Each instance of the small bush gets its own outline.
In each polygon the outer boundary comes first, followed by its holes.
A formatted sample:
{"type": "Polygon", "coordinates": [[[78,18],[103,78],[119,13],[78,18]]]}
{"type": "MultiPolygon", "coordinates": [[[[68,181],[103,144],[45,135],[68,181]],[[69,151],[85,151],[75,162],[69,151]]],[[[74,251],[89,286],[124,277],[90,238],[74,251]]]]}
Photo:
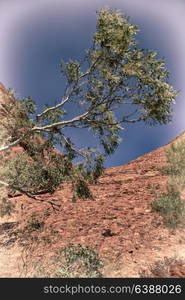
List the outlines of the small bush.
{"type": "Polygon", "coordinates": [[[152,208],[156,211],[160,213],[164,218],[165,224],[170,227],[175,227],[182,222],[182,218],[185,214],[185,203],[184,199],[181,199],[180,193],[185,186],[185,138],[172,144],[170,148],[166,151],[167,166],[162,167],[162,174],[167,175],[171,177],[171,183],[167,187],[167,193],[159,196],[155,192],[156,200],[152,204],[152,208]]]}
{"type": "Polygon", "coordinates": [[[173,185],[169,185],[168,188],[168,192],[165,194],[158,196],[156,200],[152,202],[152,206],[153,210],[154,210],[162,215],[164,219],[165,224],[170,227],[175,227],[180,223],[185,211],[185,205],[183,200],[181,200],[180,196],[179,191],[175,189],[173,185]]]}
{"type": "Polygon", "coordinates": [[[25,226],[25,231],[31,232],[34,231],[42,231],[44,227],[44,221],[39,218],[35,212],[28,221],[26,228],[25,226]]]}
{"type": "Polygon", "coordinates": [[[2,197],[4,198],[0,199],[0,216],[3,217],[7,215],[10,216],[15,210],[15,204],[7,198],[6,197],[2,197]]]}
{"type": "Polygon", "coordinates": [[[172,145],[169,149],[166,154],[167,162],[168,165],[162,169],[163,174],[171,176],[174,184],[178,184],[181,187],[185,187],[185,140],[181,140],[175,144],[172,144],[172,145]]]}
{"type": "Polygon", "coordinates": [[[84,278],[91,277],[102,277],[102,276],[99,270],[102,266],[102,263],[98,257],[97,253],[92,249],[88,247],[80,245],[77,245],[70,244],[63,249],[62,249],[60,253],[62,260],[62,265],[59,270],[55,275],[57,277],[78,277],[76,278],[82,277],[80,278],[86,277],[84,278]]]}
{"type": "Polygon", "coordinates": [[[149,277],[158,278],[177,278],[181,277],[184,278],[185,274],[185,261],[178,259],[174,257],[170,258],[165,257],[163,260],[158,260],[153,264],[150,266],[148,270],[144,270],[140,272],[140,277],[143,278],[151,278],[149,277]]]}
{"type": "Polygon", "coordinates": [[[76,183],[73,188],[73,196],[72,201],[75,202],[79,198],[85,199],[87,198],[92,199],[93,197],[91,191],[89,189],[87,182],[84,181],[79,179],[76,183]]]}
{"type": "Polygon", "coordinates": [[[103,265],[97,254],[94,250],[89,247],[78,244],[78,245],[69,244],[69,245],[59,251],[59,252],[52,260],[51,264],[47,268],[47,272],[45,267],[37,267],[37,274],[34,275],[34,277],[61,278],[98,278],[102,277],[100,269],[103,265]]]}

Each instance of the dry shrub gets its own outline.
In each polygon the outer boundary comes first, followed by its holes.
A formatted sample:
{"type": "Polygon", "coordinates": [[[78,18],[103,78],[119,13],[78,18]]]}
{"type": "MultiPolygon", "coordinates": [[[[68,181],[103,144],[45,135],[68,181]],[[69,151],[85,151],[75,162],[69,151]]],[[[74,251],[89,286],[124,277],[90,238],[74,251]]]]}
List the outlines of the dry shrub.
{"type": "Polygon", "coordinates": [[[147,270],[142,270],[140,273],[140,277],[145,278],[151,278],[149,277],[158,278],[185,278],[185,260],[179,258],[173,257],[164,257],[164,259],[162,260],[158,260],[151,265],[149,267],[147,270]]]}

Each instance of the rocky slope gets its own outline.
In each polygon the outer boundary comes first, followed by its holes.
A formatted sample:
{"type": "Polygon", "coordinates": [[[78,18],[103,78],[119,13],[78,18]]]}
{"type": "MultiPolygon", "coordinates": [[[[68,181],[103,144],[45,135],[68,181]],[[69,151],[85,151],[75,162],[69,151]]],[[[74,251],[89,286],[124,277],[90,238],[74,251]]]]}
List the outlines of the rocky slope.
{"type": "MultiPolygon", "coordinates": [[[[166,165],[166,149],[178,140],[185,138],[185,131],[170,143],[150,153],[144,155],[122,166],[106,169],[103,175],[96,186],[90,186],[95,199],[91,200],[80,200],[75,203],[71,202],[72,196],[68,185],[63,186],[53,194],[39,195],[37,201],[24,196],[17,197],[13,200],[17,203],[17,212],[12,219],[0,220],[1,224],[0,231],[1,239],[0,260],[5,255],[7,247],[11,258],[11,266],[7,266],[9,259],[5,259],[6,263],[0,264],[0,277],[8,277],[27,276],[32,276],[31,267],[27,273],[17,271],[25,266],[25,252],[28,261],[41,262],[43,266],[49,264],[51,256],[64,246],[70,243],[86,245],[93,247],[104,261],[103,276],[108,277],[139,277],[141,271],[147,269],[150,264],[165,257],[185,258],[185,232],[184,227],[171,232],[164,224],[162,217],[151,209],[151,203],[155,197],[153,191],[164,192],[169,178],[161,174],[161,166],[166,165]],[[17,257],[22,257],[24,262],[17,268],[17,257]],[[58,210],[53,210],[50,201],[60,206],[58,210]],[[13,260],[16,266],[13,266],[13,260]],[[9,226],[7,230],[4,229],[9,226]]],[[[185,277],[185,267],[181,265],[175,272],[173,277],[185,277]]]]}

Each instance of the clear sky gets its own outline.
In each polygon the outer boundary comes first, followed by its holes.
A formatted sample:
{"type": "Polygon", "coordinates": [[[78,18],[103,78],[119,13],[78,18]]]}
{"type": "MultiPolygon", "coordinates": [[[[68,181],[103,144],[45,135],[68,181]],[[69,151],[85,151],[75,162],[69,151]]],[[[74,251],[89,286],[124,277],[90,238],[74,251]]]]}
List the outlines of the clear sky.
{"type": "MultiPolygon", "coordinates": [[[[63,86],[59,65],[61,60],[81,59],[91,44],[91,40],[96,24],[96,11],[106,6],[113,8],[120,9],[122,13],[130,16],[130,21],[138,26],[140,31],[137,37],[141,47],[157,51],[160,57],[165,59],[166,65],[171,72],[170,83],[181,92],[177,99],[177,103],[174,107],[174,115],[172,123],[160,126],[148,127],[144,124],[129,124],[122,133],[122,143],[115,153],[106,160],[106,167],[121,165],[145,153],[160,147],[185,130],[185,86],[184,82],[185,76],[185,0],[85,0],[0,0],[0,81],[7,87],[13,88],[17,93],[18,97],[32,97],[39,106],[45,103],[52,103],[61,97],[63,86]]],[[[71,135],[79,146],[85,144],[88,140],[87,136],[76,132],[71,135]]]]}

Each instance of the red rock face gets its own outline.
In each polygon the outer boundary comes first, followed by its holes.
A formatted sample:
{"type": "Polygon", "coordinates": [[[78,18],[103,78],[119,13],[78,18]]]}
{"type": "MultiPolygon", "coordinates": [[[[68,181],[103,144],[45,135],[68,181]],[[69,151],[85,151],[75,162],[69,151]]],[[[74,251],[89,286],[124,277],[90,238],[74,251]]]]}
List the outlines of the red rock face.
{"type": "MultiPolygon", "coordinates": [[[[43,264],[47,264],[50,257],[63,247],[70,243],[86,245],[94,248],[105,262],[104,277],[138,277],[140,271],[148,267],[156,261],[165,257],[182,256],[185,250],[185,243],[184,239],[185,229],[181,228],[175,232],[170,232],[163,222],[163,218],[151,209],[151,202],[155,199],[154,190],[158,193],[165,192],[169,178],[161,173],[161,166],[166,165],[166,159],[165,152],[169,145],[167,145],[138,158],[122,166],[107,169],[96,185],[90,187],[94,196],[93,200],[86,199],[71,203],[72,195],[68,184],[64,185],[53,194],[39,195],[39,201],[32,200],[24,196],[17,198],[17,202],[24,204],[19,211],[21,224],[28,222],[36,211],[38,222],[44,223],[44,230],[39,234],[34,230],[31,234],[32,237],[37,236],[37,241],[33,255],[33,259],[37,260],[37,257],[43,257],[43,264]],[[51,206],[50,201],[60,205],[59,211],[53,211],[51,206]],[[43,244],[44,236],[49,236],[53,244],[43,244]],[[50,232],[56,232],[55,236],[50,232]],[[45,213],[47,210],[47,218],[45,213]]],[[[179,273],[181,269],[178,267],[176,274],[182,274],[179,276],[183,277],[185,266],[183,266],[183,272],[179,273]]],[[[173,273],[162,276],[173,276],[173,273]]]]}

